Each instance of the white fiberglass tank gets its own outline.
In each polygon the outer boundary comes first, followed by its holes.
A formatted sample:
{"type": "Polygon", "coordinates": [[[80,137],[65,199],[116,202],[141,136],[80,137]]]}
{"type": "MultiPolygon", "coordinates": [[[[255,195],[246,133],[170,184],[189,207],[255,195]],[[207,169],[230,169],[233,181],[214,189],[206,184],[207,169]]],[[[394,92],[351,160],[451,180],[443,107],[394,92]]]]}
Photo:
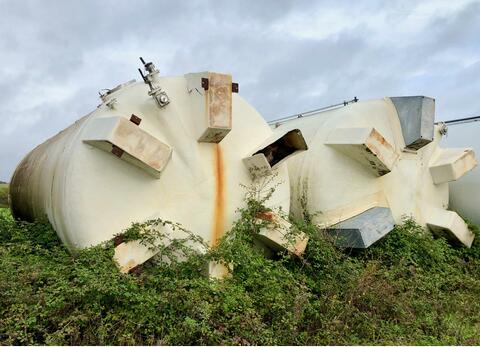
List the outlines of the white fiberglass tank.
{"type": "MultiPolygon", "coordinates": [[[[48,219],[63,242],[71,249],[84,248],[108,240],[134,223],[158,218],[178,223],[213,245],[237,218],[237,209],[244,205],[245,190],[241,185],[249,186],[267,180],[277,188],[269,201],[270,207],[279,208],[288,213],[290,200],[289,181],[285,158],[307,148],[300,132],[295,131],[273,137],[273,132],[258,112],[237,94],[239,85],[233,83],[230,75],[208,72],[189,74],[177,77],[160,77],[153,64],[149,63],[144,65],[147,73],[141,82],[133,81],[117,87],[101,97],[103,102],[97,109],[33,150],[18,166],[11,181],[12,210],[15,217],[27,220],[48,219]],[[262,152],[271,142],[281,143],[286,151],[280,157],[266,159],[262,152]],[[265,174],[271,174],[268,179],[262,174],[253,175],[247,162],[252,158],[261,160],[265,174]]],[[[125,265],[127,270],[143,260],[135,260],[125,265]]]]}
{"type": "Polygon", "coordinates": [[[292,129],[301,129],[310,149],[288,162],[292,192],[292,210],[299,218],[306,214],[317,224],[338,236],[337,244],[345,247],[366,248],[392,230],[396,223],[401,223],[405,217],[410,217],[423,226],[427,226],[433,231],[470,246],[473,240],[473,235],[456,212],[448,211],[449,183],[458,179],[476,166],[474,151],[468,148],[444,149],[438,146],[445,129],[440,125],[434,127],[434,99],[421,96],[388,98],[354,103],[350,105],[275,124],[276,130],[282,132],[292,129]]]}
{"type": "MultiPolygon", "coordinates": [[[[461,215],[475,223],[480,225],[480,170],[474,170],[466,175],[462,180],[450,183],[450,208],[459,212],[461,215]]],[[[480,117],[471,117],[473,118],[460,119],[446,122],[447,127],[447,133],[442,140],[442,144],[451,147],[461,147],[472,146],[476,153],[480,153],[480,117]]]]}

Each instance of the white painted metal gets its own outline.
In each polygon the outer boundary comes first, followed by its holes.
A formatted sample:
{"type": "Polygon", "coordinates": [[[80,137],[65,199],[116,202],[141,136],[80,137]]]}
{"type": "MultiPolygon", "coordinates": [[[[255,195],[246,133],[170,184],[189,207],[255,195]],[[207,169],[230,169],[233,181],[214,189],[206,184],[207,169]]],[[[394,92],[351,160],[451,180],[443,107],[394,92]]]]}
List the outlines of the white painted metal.
{"type": "MultiPolygon", "coordinates": [[[[433,141],[416,150],[407,149],[403,138],[402,129],[395,106],[389,98],[360,102],[344,107],[320,113],[316,116],[288,121],[280,125],[276,130],[282,132],[295,128],[301,130],[309,147],[308,151],[291,159],[288,163],[292,193],[292,210],[298,218],[307,212],[316,224],[328,228],[362,213],[374,207],[386,207],[390,209],[395,222],[400,223],[406,215],[413,218],[420,224],[426,227],[432,215],[439,217],[439,212],[448,208],[448,180],[440,179],[436,184],[430,170],[430,166],[434,166],[435,175],[447,177],[451,180],[458,178],[471,169],[476,163],[472,152],[468,157],[470,161],[465,166],[454,164],[460,158],[456,155],[450,156],[438,146],[442,136],[439,131],[439,126],[435,128],[433,141]],[[443,174],[444,170],[452,172],[452,164],[459,171],[452,175],[443,174]],[[441,158],[441,166],[437,161],[441,158]]],[[[469,231],[462,224],[458,223],[448,223],[444,227],[469,247],[469,231]]],[[[372,234],[378,232],[375,228],[377,221],[371,221],[372,234]]],[[[452,220],[447,218],[436,218],[440,220],[452,220]]]]}
{"type": "Polygon", "coordinates": [[[273,212],[261,212],[256,217],[258,222],[263,225],[256,237],[259,240],[264,244],[269,246],[269,248],[275,251],[282,251],[286,250],[291,253],[299,256],[305,252],[308,240],[308,236],[298,230],[291,230],[295,227],[288,221],[288,217],[285,217],[273,212]]]}
{"type": "MultiPolygon", "coordinates": [[[[142,82],[125,84],[103,97],[103,103],[94,111],[32,151],[19,165],[12,179],[12,207],[15,215],[25,219],[48,219],[64,243],[71,249],[83,248],[110,239],[133,223],[158,218],[175,222],[201,236],[213,246],[238,216],[237,209],[244,205],[245,190],[241,185],[251,186],[266,179],[260,176],[254,182],[243,160],[272,135],[272,130],[254,108],[236,94],[219,96],[230,98],[231,110],[222,106],[222,117],[231,117],[232,127],[215,143],[197,142],[205,127],[213,128],[205,117],[211,117],[212,111],[205,115],[205,92],[202,88],[190,88],[193,77],[211,76],[211,72],[177,77],[157,77],[156,82],[169,99],[169,103],[159,107],[148,86],[142,82]],[[142,119],[138,126],[129,121],[132,113],[142,119]],[[152,144],[156,150],[150,151],[152,144]]],[[[289,182],[287,166],[283,163],[271,168],[270,185],[277,188],[268,203],[270,207],[279,208],[288,213],[290,201],[289,182]]],[[[116,256],[122,268],[130,269],[152,255],[133,244],[129,247],[118,247],[116,256]]]]}
{"type": "MultiPolygon", "coordinates": [[[[466,218],[477,224],[480,224],[480,171],[478,169],[468,173],[465,177],[460,180],[450,184],[450,208],[458,212],[466,218]]],[[[480,153],[480,121],[471,121],[448,124],[448,130],[447,135],[443,137],[442,142],[443,146],[456,147],[473,147],[476,153],[480,153]]]]}

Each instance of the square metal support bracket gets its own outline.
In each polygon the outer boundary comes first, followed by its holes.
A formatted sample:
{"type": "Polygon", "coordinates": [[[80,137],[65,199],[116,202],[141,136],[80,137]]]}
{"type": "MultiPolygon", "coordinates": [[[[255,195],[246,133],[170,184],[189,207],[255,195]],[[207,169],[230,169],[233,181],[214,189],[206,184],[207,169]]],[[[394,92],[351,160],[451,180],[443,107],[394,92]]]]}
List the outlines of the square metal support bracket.
{"type": "Polygon", "coordinates": [[[338,150],[347,156],[360,163],[372,173],[377,176],[382,176],[390,172],[399,156],[395,151],[393,147],[385,138],[385,137],[374,128],[339,128],[332,131],[327,138],[325,144],[338,150]]]}
{"type": "Polygon", "coordinates": [[[219,143],[231,131],[232,125],[232,97],[233,87],[231,75],[223,74],[212,72],[202,72],[200,73],[193,73],[185,75],[187,82],[187,89],[190,94],[192,111],[198,119],[198,142],[219,143]]]}
{"type": "Polygon", "coordinates": [[[287,251],[295,255],[300,256],[304,253],[308,242],[308,236],[302,232],[292,230],[294,228],[290,222],[281,216],[271,211],[266,212],[257,213],[256,222],[265,224],[255,236],[262,244],[275,251],[287,251]]]}
{"type": "Polygon", "coordinates": [[[395,224],[392,214],[389,208],[381,207],[374,207],[356,216],[332,226],[327,229],[328,233],[334,237],[337,246],[347,248],[367,248],[390,232],[394,228],[395,224]]]}
{"type": "Polygon", "coordinates": [[[477,166],[474,150],[471,148],[450,148],[446,149],[442,149],[437,157],[430,163],[429,169],[434,182],[436,184],[454,181],[460,178],[477,166]]]}
{"type": "Polygon", "coordinates": [[[172,148],[136,125],[133,120],[139,121],[133,117],[129,120],[122,117],[95,118],[88,126],[85,131],[83,142],[90,145],[107,152],[110,152],[120,159],[133,165],[159,179],[161,173],[164,169],[169,161],[172,153],[172,148]]]}
{"type": "Polygon", "coordinates": [[[424,96],[406,96],[404,97],[389,97],[396,109],[399,119],[406,147],[410,149],[417,150],[423,147],[433,141],[434,133],[435,103],[435,99],[424,96]]]}
{"type": "Polygon", "coordinates": [[[431,232],[437,236],[445,237],[448,240],[454,243],[460,243],[470,248],[473,242],[475,235],[469,230],[468,226],[462,218],[455,212],[436,208],[431,210],[427,218],[426,223],[431,232]]]}

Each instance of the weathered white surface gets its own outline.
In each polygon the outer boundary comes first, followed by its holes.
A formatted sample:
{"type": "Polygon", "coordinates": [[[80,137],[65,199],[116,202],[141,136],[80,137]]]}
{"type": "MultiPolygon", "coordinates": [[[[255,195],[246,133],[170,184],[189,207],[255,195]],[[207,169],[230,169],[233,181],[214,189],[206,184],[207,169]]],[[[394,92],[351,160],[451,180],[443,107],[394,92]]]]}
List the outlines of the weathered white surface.
{"type": "Polygon", "coordinates": [[[138,241],[130,241],[122,243],[115,247],[114,259],[117,263],[119,267],[121,272],[126,273],[138,266],[142,264],[159,252],[149,248],[143,245],[138,241]]]}
{"type": "Polygon", "coordinates": [[[298,256],[303,254],[307,246],[308,238],[304,233],[297,231],[296,233],[292,233],[292,224],[287,220],[278,214],[271,212],[264,212],[257,215],[258,221],[262,223],[267,222],[260,230],[256,237],[268,247],[275,251],[287,251],[298,256]]]}
{"type": "Polygon", "coordinates": [[[477,166],[477,163],[474,151],[470,148],[458,148],[460,149],[448,148],[438,153],[437,157],[434,157],[430,165],[430,171],[434,181],[437,184],[447,182],[456,181],[477,166]]]}
{"type": "Polygon", "coordinates": [[[325,142],[328,145],[341,151],[346,155],[357,161],[371,171],[374,175],[379,176],[389,173],[398,157],[390,143],[374,128],[338,128],[330,133],[325,142]]]}
{"type": "MultiPolygon", "coordinates": [[[[480,170],[478,167],[467,174],[459,180],[450,183],[450,208],[456,211],[476,224],[480,224],[480,170]]],[[[472,147],[476,153],[480,153],[480,121],[465,123],[448,125],[448,134],[441,140],[444,147],[472,147]]]]}
{"type": "Polygon", "coordinates": [[[293,158],[288,163],[292,193],[292,211],[299,217],[306,213],[310,214],[314,222],[323,227],[329,227],[360,214],[373,207],[389,207],[396,223],[400,223],[406,215],[413,218],[421,225],[425,226],[433,207],[445,211],[448,207],[448,183],[435,183],[430,172],[430,164],[443,150],[439,148],[440,135],[439,126],[435,128],[433,141],[416,150],[406,149],[399,118],[395,107],[389,98],[384,99],[360,102],[344,107],[320,113],[314,116],[296,119],[280,125],[275,131],[283,131],[295,128],[300,129],[309,147],[308,151],[293,158]],[[389,154],[390,160],[381,160],[389,165],[391,172],[379,177],[366,167],[364,158],[359,158],[353,147],[357,144],[365,144],[368,131],[357,131],[357,135],[353,137],[354,131],[345,128],[375,129],[388,144],[382,150],[389,154]],[[343,151],[332,147],[332,136],[337,143],[343,132],[350,133],[342,142],[348,142],[347,138],[352,137],[354,143],[344,145],[343,151]]]}
{"type": "Polygon", "coordinates": [[[207,272],[209,277],[215,279],[221,279],[229,276],[232,270],[233,270],[233,267],[230,263],[228,266],[218,262],[212,261],[207,264],[207,272]]]}
{"type": "Polygon", "coordinates": [[[429,214],[427,222],[427,225],[433,233],[445,237],[454,241],[458,241],[470,248],[474,238],[474,234],[469,230],[467,225],[457,213],[452,211],[445,211],[438,209],[434,209],[429,214]]]}
{"type": "Polygon", "coordinates": [[[232,77],[229,75],[210,72],[203,72],[201,73],[194,73],[185,75],[187,82],[187,89],[193,96],[190,102],[193,115],[200,120],[197,134],[199,142],[218,143],[232,130],[232,77]],[[202,79],[208,81],[208,87],[202,87],[202,79]]]}
{"type": "Polygon", "coordinates": [[[130,121],[122,117],[109,117],[94,120],[85,130],[84,142],[107,152],[114,152],[113,145],[122,151],[118,156],[123,160],[136,166],[158,178],[170,159],[172,151],[171,147],[163,143],[130,121]]]}
{"type": "MultiPolygon", "coordinates": [[[[202,99],[206,98],[204,91],[189,88],[185,76],[160,78],[159,83],[170,99],[170,103],[161,109],[150,95],[148,86],[142,82],[126,85],[105,97],[103,103],[94,111],[32,151],[19,165],[12,179],[12,204],[14,215],[24,219],[48,218],[64,243],[72,249],[95,245],[109,239],[135,222],[141,222],[158,217],[181,224],[187,229],[201,236],[213,246],[239,215],[237,209],[244,205],[245,191],[241,184],[249,186],[254,183],[242,160],[272,135],[272,131],[260,115],[237,94],[231,94],[232,128],[219,143],[198,143],[200,129],[206,129],[207,121],[202,99]],[[138,129],[148,134],[154,139],[172,148],[171,158],[161,169],[161,175],[158,179],[136,166],[108,152],[84,142],[92,139],[90,131],[104,120],[114,117],[128,120],[133,113],[142,119],[138,129]],[[113,99],[117,99],[113,108],[106,106],[113,99]]],[[[287,169],[284,163],[274,168],[270,184],[277,187],[268,205],[288,212],[290,199],[287,169]]],[[[128,256],[121,261],[123,267],[130,266],[128,256]]],[[[140,255],[135,262],[142,262],[140,255]]]]}

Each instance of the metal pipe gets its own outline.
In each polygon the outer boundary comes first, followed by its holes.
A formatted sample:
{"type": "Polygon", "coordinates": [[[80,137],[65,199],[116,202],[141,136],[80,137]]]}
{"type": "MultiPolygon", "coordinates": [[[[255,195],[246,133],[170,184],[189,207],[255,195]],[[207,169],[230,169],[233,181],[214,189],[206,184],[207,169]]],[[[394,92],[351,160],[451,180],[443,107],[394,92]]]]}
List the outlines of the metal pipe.
{"type": "Polygon", "coordinates": [[[281,124],[289,120],[299,118],[308,117],[320,112],[326,111],[335,108],[349,105],[351,103],[355,103],[359,100],[357,99],[359,98],[355,97],[354,98],[348,101],[344,101],[341,103],[339,103],[327,106],[312,110],[292,115],[279,118],[274,120],[268,121],[268,124],[272,125],[273,124],[281,124]]]}
{"type": "Polygon", "coordinates": [[[459,124],[474,122],[480,121],[480,116],[472,116],[474,117],[470,117],[455,119],[442,122],[446,124],[448,125],[459,124]]]}

